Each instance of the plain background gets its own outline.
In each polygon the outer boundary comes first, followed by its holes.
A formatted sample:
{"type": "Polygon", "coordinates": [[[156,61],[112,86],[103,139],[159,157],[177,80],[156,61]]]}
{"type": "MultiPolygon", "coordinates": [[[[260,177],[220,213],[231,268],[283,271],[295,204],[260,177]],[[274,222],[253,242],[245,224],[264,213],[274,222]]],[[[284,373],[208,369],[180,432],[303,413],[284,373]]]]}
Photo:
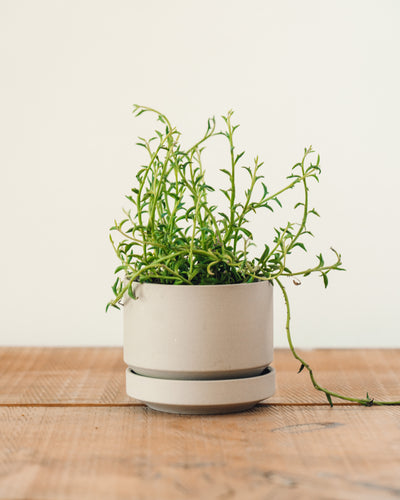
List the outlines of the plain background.
{"type": "MultiPolygon", "coordinates": [[[[248,161],[257,154],[265,161],[267,182],[272,188],[281,186],[292,165],[300,159],[305,146],[312,145],[321,156],[323,172],[320,184],[311,186],[311,202],[322,216],[309,226],[316,236],[307,255],[294,255],[294,265],[316,262],[315,254],[322,251],[328,261],[330,245],[341,251],[347,272],[332,274],[327,291],[319,278],[307,278],[300,287],[287,283],[292,302],[293,336],[297,345],[304,347],[399,346],[399,238],[400,38],[400,2],[386,0],[220,1],[52,0],[0,0],[0,104],[1,167],[0,196],[1,232],[0,345],[122,345],[122,317],[118,311],[104,312],[117,263],[107,237],[114,218],[120,218],[142,154],[135,145],[137,135],[149,135],[154,123],[150,117],[134,119],[131,105],[136,102],[159,108],[182,130],[185,141],[191,142],[202,133],[208,117],[234,109],[238,129],[238,147],[246,148],[248,161]]],[[[226,148],[210,150],[206,166],[210,181],[221,179],[217,169],[227,165],[226,148]]],[[[285,347],[283,302],[276,289],[275,306],[275,345],[285,347]]],[[[267,215],[254,226],[260,241],[270,236],[274,216],[267,215]]],[[[275,214],[285,222],[289,211],[275,214]]]]}

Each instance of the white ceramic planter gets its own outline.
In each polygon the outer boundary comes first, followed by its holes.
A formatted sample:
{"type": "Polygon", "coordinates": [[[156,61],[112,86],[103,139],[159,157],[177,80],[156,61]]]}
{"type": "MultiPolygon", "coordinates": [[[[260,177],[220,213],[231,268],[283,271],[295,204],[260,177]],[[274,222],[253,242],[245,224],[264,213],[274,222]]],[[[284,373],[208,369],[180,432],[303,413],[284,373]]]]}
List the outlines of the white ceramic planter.
{"type": "Polygon", "coordinates": [[[136,301],[127,297],[124,306],[124,359],[127,365],[127,393],[156,409],[182,413],[216,413],[243,410],[272,395],[275,388],[274,370],[269,367],[273,357],[273,286],[266,281],[247,284],[198,286],[180,285],[138,284],[135,288],[136,301]]]}

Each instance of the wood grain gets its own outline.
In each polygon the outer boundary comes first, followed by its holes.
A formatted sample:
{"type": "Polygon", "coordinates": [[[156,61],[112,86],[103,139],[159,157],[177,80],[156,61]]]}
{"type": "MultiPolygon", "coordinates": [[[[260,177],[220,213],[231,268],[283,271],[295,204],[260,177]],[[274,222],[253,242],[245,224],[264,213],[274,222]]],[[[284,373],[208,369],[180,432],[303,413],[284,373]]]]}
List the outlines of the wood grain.
{"type": "MultiPolygon", "coordinates": [[[[126,405],[139,404],[127,396],[125,392],[124,365],[121,348],[50,348],[6,347],[0,349],[0,405],[24,404],[43,405],[77,404],[110,405],[126,405]]],[[[382,350],[376,349],[366,350],[316,350],[300,352],[313,367],[319,383],[333,390],[361,397],[365,396],[366,392],[377,399],[400,399],[400,350],[382,350]]],[[[274,363],[277,373],[277,391],[274,397],[267,401],[272,404],[327,404],[326,397],[312,388],[307,372],[297,375],[298,363],[288,350],[276,349],[274,363]]]]}
{"type": "Polygon", "coordinates": [[[129,403],[130,399],[126,396],[124,378],[125,374],[121,348],[55,348],[8,347],[0,349],[0,404],[96,404],[129,403]]]}
{"type": "Polygon", "coordinates": [[[142,499],[231,499],[258,500],[270,498],[279,499],[391,499],[400,497],[400,448],[399,411],[393,408],[328,407],[266,406],[238,415],[193,417],[161,414],[142,407],[103,407],[89,408],[78,407],[62,408],[0,408],[1,445],[0,452],[0,499],[142,499]]]}
{"type": "MultiPolygon", "coordinates": [[[[363,407],[352,405],[339,405],[331,409],[323,396],[312,388],[306,373],[296,374],[298,365],[287,350],[276,350],[274,363],[278,374],[278,390],[274,397],[250,411],[239,414],[212,416],[183,416],[158,413],[125,396],[124,367],[121,348],[0,348],[0,500],[113,500],[181,500],[185,499],[254,500],[268,499],[375,500],[400,498],[400,407],[363,407]]],[[[375,398],[400,399],[400,350],[316,350],[301,353],[313,366],[319,381],[332,389],[362,396],[368,391],[375,398]]]]}

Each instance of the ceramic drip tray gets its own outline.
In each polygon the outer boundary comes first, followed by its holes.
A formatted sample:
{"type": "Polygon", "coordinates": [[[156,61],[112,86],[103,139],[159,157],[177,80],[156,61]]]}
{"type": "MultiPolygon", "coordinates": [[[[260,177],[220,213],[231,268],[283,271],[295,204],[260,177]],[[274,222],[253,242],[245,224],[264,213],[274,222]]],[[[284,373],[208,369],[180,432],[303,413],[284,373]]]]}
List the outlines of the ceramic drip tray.
{"type": "Polygon", "coordinates": [[[181,380],[149,377],[137,374],[129,366],[126,371],[126,389],[129,396],[143,402],[152,409],[165,412],[185,414],[208,414],[229,413],[247,410],[259,402],[272,396],[275,391],[275,370],[269,366],[262,374],[250,377],[230,379],[208,380],[181,380]]]}

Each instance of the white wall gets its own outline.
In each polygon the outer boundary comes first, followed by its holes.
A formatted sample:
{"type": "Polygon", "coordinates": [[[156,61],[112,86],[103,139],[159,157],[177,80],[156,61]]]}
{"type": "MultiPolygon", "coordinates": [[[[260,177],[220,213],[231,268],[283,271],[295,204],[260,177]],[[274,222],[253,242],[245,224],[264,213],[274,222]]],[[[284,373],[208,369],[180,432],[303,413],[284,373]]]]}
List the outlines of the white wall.
{"type": "MultiPolygon", "coordinates": [[[[241,126],[239,140],[251,155],[259,154],[266,162],[272,185],[278,185],[309,143],[321,154],[323,170],[321,182],[310,194],[322,217],[311,226],[316,236],[309,259],[314,262],[314,254],[333,245],[341,250],[347,272],[334,274],[326,292],[318,279],[304,280],[300,288],[287,283],[293,302],[293,334],[298,346],[400,346],[398,312],[400,273],[398,263],[400,244],[398,225],[400,80],[400,2],[385,0],[236,1],[228,0],[178,1],[96,0],[0,0],[0,43],[1,231],[0,344],[61,345],[121,345],[121,315],[116,311],[104,314],[116,263],[108,238],[108,227],[120,216],[141,154],[134,145],[136,136],[150,132],[151,119],[133,119],[130,106],[135,102],[160,108],[192,139],[203,130],[207,117],[234,109],[241,126]]],[[[276,293],[276,345],[285,346],[282,302],[276,293]]],[[[256,227],[260,236],[269,234],[270,218],[256,227]]],[[[218,160],[209,162],[211,179],[218,160]]]]}

